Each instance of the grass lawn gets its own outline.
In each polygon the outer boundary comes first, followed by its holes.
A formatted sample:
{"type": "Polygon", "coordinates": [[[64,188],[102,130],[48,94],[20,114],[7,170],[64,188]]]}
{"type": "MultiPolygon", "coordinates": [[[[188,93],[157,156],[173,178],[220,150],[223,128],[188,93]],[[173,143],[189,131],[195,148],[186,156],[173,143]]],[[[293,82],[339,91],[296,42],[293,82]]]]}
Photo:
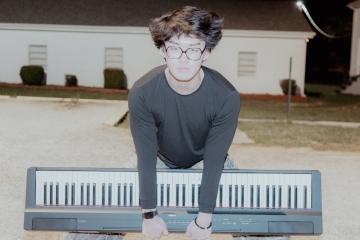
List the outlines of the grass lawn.
{"type": "Polygon", "coordinates": [[[279,122],[276,123],[272,122],[265,122],[261,123],[255,122],[240,122],[237,127],[247,134],[250,138],[254,140],[256,145],[269,146],[298,147],[310,147],[314,149],[321,150],[352,151],[360,151],[360,128],[349,128],[326,126],[313,126],[297,124],[290,124],[279,122]]]}
{"type": "MultiPolygon", "coordinates": [[[[306,91],[318,94],[318,97],[308,97],[304,102],[295,102],[291,103],[290,119],[299,120],[332,121],[337,121],[360,122],[360,96],[340,94],[335,92],[336,87],[332,86],[316,85],[306,85],[306,91]]],[[[246,98],[241,101],[241,107],[240,118],[247,118],[272,119],[287,119],[287,101],[265,100],[246,99],[246,98]]]]}

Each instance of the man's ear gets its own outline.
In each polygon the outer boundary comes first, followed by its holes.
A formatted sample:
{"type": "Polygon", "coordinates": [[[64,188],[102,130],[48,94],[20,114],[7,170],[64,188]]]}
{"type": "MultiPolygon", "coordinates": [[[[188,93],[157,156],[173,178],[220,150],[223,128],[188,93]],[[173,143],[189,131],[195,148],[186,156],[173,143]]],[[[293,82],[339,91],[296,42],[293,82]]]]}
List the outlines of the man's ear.
{"type": "Polygon", "coordinates": [[[162,57],[165,58],[166,58],[165,50],[163,46],[159,48],[159,52],[162,57]]]}
{"type": "Polygon", "coordinates": [[[211,52],[209,49],[206,49],[203,54],[203,56],[202,61],[205,62],[208,58],[210,56],[211,52]]]}

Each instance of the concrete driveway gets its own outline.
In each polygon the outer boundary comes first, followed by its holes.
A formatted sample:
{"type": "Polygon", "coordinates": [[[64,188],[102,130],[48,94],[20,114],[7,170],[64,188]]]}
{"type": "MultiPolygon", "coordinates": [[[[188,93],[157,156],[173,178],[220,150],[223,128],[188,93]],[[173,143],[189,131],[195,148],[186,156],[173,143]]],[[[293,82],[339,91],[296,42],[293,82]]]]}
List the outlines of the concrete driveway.
{"type": "MultiPolygon", "coordinates": [[[[18,239],[31,240],[51,239],[56,240],[64,239],[64,233],[42,232],[29,232],[23,230],[23,216],[25,197],[26,169],[32,166],[55,166],[68,167],[72,166],[95,167],[135,167],[135,161],[134,148],[129,130],[111,126],[126,110],[127,103],[119,101],[90,101],[84,102],[49,100],[44,101],[25,98],[15,98],[0,97],[0,178],[0,199],[1,215],[0,228],[2,240],[14,240],[18,239]]],[[[323,236],[309,237],[290,237],[295,240],[306,239],[338,240],[358,239],[360,235],[360,152],[346,152],[316,151],[306,148],[263,148],[241,144],[233,144],[230,150],[230,155],[238,164],[241,168],[274,169],[316,169],[322,172],[322,185],[324,232],[323,236]]],[[[187,239],[182,235],[176,235],[170,234],[166,239],[187,239]]],[[[125,239],[140,239],[140,234],[129,234],[125,239]]],[[[231,239],[230,236],[214,236],[214,239],[231,239]]]]}

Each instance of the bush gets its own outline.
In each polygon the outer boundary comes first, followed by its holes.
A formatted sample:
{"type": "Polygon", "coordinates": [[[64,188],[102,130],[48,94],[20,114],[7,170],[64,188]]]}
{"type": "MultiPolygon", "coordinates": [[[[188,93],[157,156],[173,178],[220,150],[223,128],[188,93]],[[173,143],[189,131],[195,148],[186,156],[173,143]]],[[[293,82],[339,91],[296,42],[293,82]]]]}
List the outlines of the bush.
{"type": "Polygon", "coordinates": [[[20,71],[20,75],[22,80],[22,83],[26,85],[45,85],[46,83],[46,75],[42,66],[32,65],[26,65],[28,66],[23,66],[20,71]]]}
{"type": "Polygon", "coordinates": [[[123,70],[121,69],[112,68],[108,68],[104,70],[104,88],[121,89],[127,89],[127,78],[123,70]]]}
{"type": "Polygon", "coordinates": [[[293,79],[284,79],[280,81],[280,86],[282,90],[284,95],[288,95],[289,85],[291,80],[291,96],[300,95],[300,89],[297,85],[295,80],[293,79]]]}
{"type": "Polygon", "coordinates": [[[74,87],[78,86],[78,81],[76,75],[71,75],[67,74],[66,76],[65,74],[65,86],[68,87],[74,87]]]}

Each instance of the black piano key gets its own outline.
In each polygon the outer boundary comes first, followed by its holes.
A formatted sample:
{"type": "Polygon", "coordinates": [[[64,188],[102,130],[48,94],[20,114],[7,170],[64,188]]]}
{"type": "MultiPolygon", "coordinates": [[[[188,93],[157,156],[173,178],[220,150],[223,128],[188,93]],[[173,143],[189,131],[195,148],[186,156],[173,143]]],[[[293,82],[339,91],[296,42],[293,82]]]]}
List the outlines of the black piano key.
{"type": "Polygon", "coordinates": [[[232,207],[232,185],[229,185],[229,207],[232,207]]]}
{"type": "Polygon", "coordinates": [[[49,191],[50,197],[50,203],[48,204],[53,205],[53,182],[50,182],[50,187],[49,191]]]}
{"type": "Polygon", "coordinates": [[[260,185],[257,185],[257,205],[256,203],[257,208],[260,208],[260,185]]]}
{"type": "Polygon", "coordinates": [[[195,184],[192,184],[192,191],[191,202],[191,206],[194,207],[195,203],[195,184]]]}
{"type": "Polygon", "coordinates": [[[75,183],[72,183],[71,186],[71,205],[75,205],[75,183]]]}
{"type": "Polygon", "coordinates": [[[219,194],[218,192],[219,196],[219,204],[221,208],[223,205],[223,186],[221,183],[219,186],[219,194]]]}
{"type": "Polygon", "coordinates": [[[121,185],[122,184],[118,183],[117,188],[117,197],[118,195],[117,201],[117,205],[120,206],[121,202],[121,185]]]}
{"type": "Polygon", "coordinates": [[[304,208],[307,208],[307,186],[304,186],[304,208]]]}
{"type": "Polygon", "coordinates": [[[241,185],[241,205],[242,209],[244,206],[244,202],[245,198],[244,193],[244,185],[241,185]]]}
{"type": "Polygon", "coordinates": [[[105,183],[102,183],[102,197],[101,195],[102,202],[102,206],[106,205],[105,204],[105,183]]]}
{"type": "Polygon", "coordinates": [[[133,206],[133,183],[130,183],[129,188],[130,186],[130,194],[129,198],[130,204],[129,202],[130,206],[133,206]]]}
{"type": "Polygon", "coordinates": [[[45,205],[47,205],[47,182],[45,182],[43,187],[44,193],[44,195],[43,200],[44,200],[43,203],[45,205]]]}
{"type": "Polygon", "coordinates": [[[170,184],[167,184],[167,203],[166,203],[168,207],[170,204],[170,184]]]}
{"type": "Polygon", "coordinates": [[[197,203],[199,202],[200,194],[201,184],[198,184],[198,199],[196,199],[197,203]]]}
{"type": "Polygon", "coordinates": [[[80,202],[81,206],[85,205],[84,204],[84,185],[85,184],[81,183],[81,188],[80,193],[81,191],[80,202]]]}
{"type": "Polygon", "coordinates": [[[55,194],[56,195],[55,202],[56,205],[59,205],[59,183],[56,183],[56,187],[55,194]]]}
{"type": "Polygon", "coordinates": [[[238,185],[235,185],[235,207],[238,207],[238,191],[239,193],[238,189],[238,185]]]}
{"type": "Polygon", "coordinates": [[[266,208],[269,208],[270,206],[270,189],[269,185],[266,185],[266,208]]]}
{"type": "Polygon", "coordinates": [[[253,208],[254,206],[254,187],[252,184],[250,187],[250,207],[253,208]]]}
{"type": "Polygon", "coordinates": [[[93,183],[93,197],[92,195],[93,201],[93,205],[96,205],[96,183],[93,183]]]}
{"type": "Polygon", "coordinates": [[[67,182],[65,185],[65,205],[68,205],[69,203],[69,185],[67,182]]]}
{"type": "Polygon", "coordinates": [[[282,188],[280,184],[278,187],[278,207],[281,208],[282,206],[282,188]]]}
{"type": "Polygon", "coordinates": [[[89,206],[90,204],[90,183],[87,183],[87,201],[86,205],[89,206]]]}
{"type": "Polygon", "coordinates": [[[160,206],[164,206],[164,184],[160,184],[160,206]]]}
{"type": "Polygon", "coordinates": [[[127,204],[127,185],[128,184],[124,183],[124,196],[123,194],[124,206],[128,205],[127,204]]]}
{"type": "Polygon", "coordinates": [[[179,184],[176,184],[176,206],[179,206],[179,184]]]}
{"type": "Polygon", "coordinates": [[[112,204],[112,184],[110,183],[108,183],[108,205],[111,206],[112,204]]]}
{"type": "Polygon", "coordinates": [[[297,200],[298,196],[298,190],[297,186],[295,186],[294,191],[294,208],[297,208],[298,202],[298,198],[297,200]]]}
{"type": "Polygon", "coordinates": [[[276,204],[276,188],[273,184],[272,186],[272,208],[275,208],[276,204]]]}
{"type": "Polygon", "coordinates": [[[292,199],[291,190],[291,186],[288,186],[288,206],[286,207],[291,208],[291,197],[292,199]]]}
{"type": "Polygon", "coordinates": [[[182,194],[183,192],[182,197],[182,206],[185,206],[186,194],[186,186],[184,183],[182,186],[182,194]]]}

